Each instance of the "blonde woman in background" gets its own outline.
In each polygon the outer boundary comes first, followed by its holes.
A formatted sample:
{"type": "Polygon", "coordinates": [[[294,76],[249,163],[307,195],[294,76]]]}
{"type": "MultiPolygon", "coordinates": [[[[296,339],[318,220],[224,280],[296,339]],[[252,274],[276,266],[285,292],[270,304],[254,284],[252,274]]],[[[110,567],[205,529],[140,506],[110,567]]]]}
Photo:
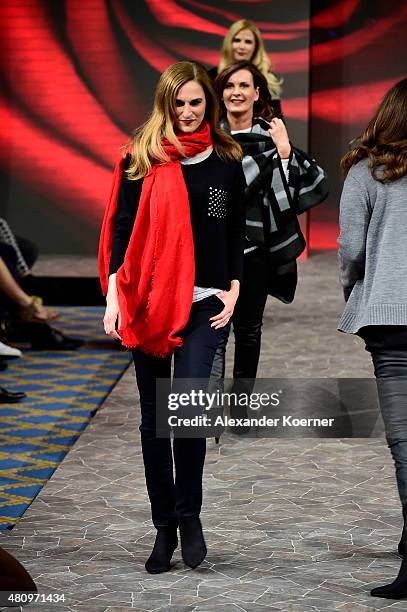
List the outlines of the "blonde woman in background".
{"type": "Polygon", "coordinates": [[[239,61],[251,61],[266,79],[272,100],[272,108],[275,116],[278,117],[282,115],[281,105],[280,101],[282,80],[271,70],[271,61],[266,51],[260,31],[252,21],[242,19],[233,23],[230,27],[223,41],[221,52],[221,58],[218,66],[213,68],[208,71],[212,79],[213,79],[232,63],[239,61]]]}

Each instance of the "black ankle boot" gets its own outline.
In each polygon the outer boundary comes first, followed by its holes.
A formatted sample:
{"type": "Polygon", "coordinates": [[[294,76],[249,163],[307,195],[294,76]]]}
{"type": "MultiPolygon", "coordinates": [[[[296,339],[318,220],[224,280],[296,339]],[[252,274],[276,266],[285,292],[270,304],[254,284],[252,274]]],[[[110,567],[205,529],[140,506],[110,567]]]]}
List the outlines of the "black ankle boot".
{"type": "Polygon", "coordinates": [[[402,562],[397,578],[390,584],[375,588],[371,591],[371,595],[375,597],[379,597],[391,599],[401,599],[407,597],[407,559],[403,558],[402,562]]]}
{"type": "Polygon", "coordinates": [[[207,553],[207,547],[203,535],[201,522],[199,516],[183,517],[179,519],[179,524],[181,543],[182,556],[185,564],[193,569],[200,565],[205,558],[207,553]]]}
{"type": "Polygon", "coordinates": [[[407,549],[407,534],[405,526],[403,529],[401,538],[398,545],[398,554],[403,557],[406,555],[407,549]]]}
{"type": "Polygon", "coordinates": [[[173,554],[178,545],[177,532],[177,525],[169,525],[171,526],[158,527],[154,546],[151,554],[145,564],[146,571],[152,574],[162,573],[170,570],[171,566],[170,562],[173,554]]]}
{"type": "Polygon", "coordinates": [[[401,537],[400,541],[398,545],[398,554],[403,557],[406,555],[407,551],[407,526],[406,517],[407,513],[405,508],[403,506],[403,528],[401,537]]]}
{"type": "Polygon", "coordinates": [[[247,406],[231,405],[230,410],[230,419],[236,419],[236,425],[231,425],[229,429],[231,433],[239,435],[244,435],[250,431],[250,426],[243,424],[239,424],[239,421],[243,420],[248,418],[247,406]]]}

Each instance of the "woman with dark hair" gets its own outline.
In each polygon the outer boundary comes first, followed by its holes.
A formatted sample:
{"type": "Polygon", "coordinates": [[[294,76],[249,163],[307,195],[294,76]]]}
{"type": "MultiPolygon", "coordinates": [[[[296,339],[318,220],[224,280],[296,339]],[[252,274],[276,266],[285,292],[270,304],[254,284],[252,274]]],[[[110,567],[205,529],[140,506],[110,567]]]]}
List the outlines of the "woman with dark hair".
{"type": "Polygon", "coordinates": [[[340,276],[347,304],[339,324],[338,330],[361,336],[372,358],[377,383],[380,407],[385,425],[387,441],[395,463],[397,484],[403,510],[404,526],[398,549],[403,558],[399,574],[394,583],[371,590],[373,596],[395,599],[407,596],[407,339],[407,160],[407,79],[402,79],[387,92],[363,134],[358,138],[353,149],[342,158],[341,166],[346,177],[340,204],[340,227],[339,246],[340,276]]]}
{"type": "Polygon", "coordinates": [[[185,438],[174,435],[173,448],[169,437],[157,437],[156,379],[170,379],[172,354],[174,358],[173,391],[187,379],[208,379],[222,328],[230,319],[238,296],[243,264],[244,220],[242,204],[243,182],[240,162],[242,155],[239,145],[219,128],[219,105],[209,77],[203,66],[190,62],[179,62],[166,69],[159,79],[152,112],[146,123],[138,130],[125,150],[127,154],[116,168],[111,198],[105,214],[100,244],[99,259],[102,288],[108,299],[104,320],[105,332],[132,349],[141,404],[141,439],[146,481],[151,507],[152,519],[157,532],[154,548],[145,566],[149,573],[169,571],[172,555],[178,543],[176,528],[180,529],[182,557],[188,566],[195,568],[203,561],[207,552],[200,520],[202,501],[202,480],[206,446],[205,437],[185,438]]]}
{"type": "MultiPolygon", "coordinates": [[[[323,170],[301,150],[291,145],[285,125],[281,119],[274,117],[271,105],[271,96],[264,76],[250,61],[232,63],[216,78],[215,87],[224,107],[224,117],[220,124],[242,147],[244,156],[242,161],[245,180],[245,200],[246,232],[243,282],[233,317],[233,327],[235,338],[235,353],[233,374],[234,382],[233,391],[251,393],[256,377],[261,345],[261,329],[268,294],[286,303],[293,301],[297,280],[296,259],[305,248],[305,240],[301,231],[297,216],[323,200],[327,194],[327,181],[323,170]]],[[[217,352],[212,373],[212,383],[219,387],[224,374],[224,356],[228,333],[227,328],[217,352]]],[[[246,407],[233,405],[231,412],[233,417],[242,418],[246,417],[246,407]]],[[[238,427],[232,431],[243,434],[248,428],[238,427]]]]}

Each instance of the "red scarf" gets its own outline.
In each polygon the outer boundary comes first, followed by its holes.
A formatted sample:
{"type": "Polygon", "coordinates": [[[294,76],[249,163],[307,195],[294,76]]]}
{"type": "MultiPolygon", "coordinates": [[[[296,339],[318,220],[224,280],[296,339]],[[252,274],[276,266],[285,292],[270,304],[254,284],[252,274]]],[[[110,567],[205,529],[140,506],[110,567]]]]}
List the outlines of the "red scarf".
{"type": "MultiPolygon", "coordinates": [[[[183,157],[170,142],[164,140],[163,145],[172,162],[162,165],[154,165],[150,174],[144,177],[141,195],[134,225],[122,266],[118,269],[116,281],[121,319],[121,325],[118,332],[122,339],[122,344],[128,348],[139,348],[145,352],[160,357],[166,357],[183,343],[178,333],[186,326],[191,309],[195,274],[194,249],[188,195],[182,172],[180,161],[183,157]]],[[[116,210],[124,160],[116,165],[109,201],[104,216],[99,247],[99,271],[103,295],[107,293],[110,260],[116,210]]],[[[184,149],[186,157],[191,157],[203,151],[212,144],[209,123],[203,122],[198,131],[191,133],[178,133],[177,137],[184,149]]]]}

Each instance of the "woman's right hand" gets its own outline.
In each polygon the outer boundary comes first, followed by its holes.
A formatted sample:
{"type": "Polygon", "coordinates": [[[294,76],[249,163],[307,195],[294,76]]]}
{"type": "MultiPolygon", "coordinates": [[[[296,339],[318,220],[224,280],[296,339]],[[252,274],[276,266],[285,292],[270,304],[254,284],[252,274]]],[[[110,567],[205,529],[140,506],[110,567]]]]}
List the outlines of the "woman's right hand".
{"type": "Polygon", "coordinates": [[[122,340],[116,329],[116,322],[119,329],[121,325],[121,321],[118,298],[116,283],[116,273],[109,276],[109,283],[106,301],[107,303],[104,318],[103,318],[105,333],[115,339],[122,340]]]}
{"type": "Polygon", "coordinates": [[[283,121],[279,118],[273,118],[270,123],[269,133],[277,149],[279,155],[281,159],[285,159],[289,158],[291,151],[291,146],[289,140],[288,133],[285,125],[283,121]]]}

